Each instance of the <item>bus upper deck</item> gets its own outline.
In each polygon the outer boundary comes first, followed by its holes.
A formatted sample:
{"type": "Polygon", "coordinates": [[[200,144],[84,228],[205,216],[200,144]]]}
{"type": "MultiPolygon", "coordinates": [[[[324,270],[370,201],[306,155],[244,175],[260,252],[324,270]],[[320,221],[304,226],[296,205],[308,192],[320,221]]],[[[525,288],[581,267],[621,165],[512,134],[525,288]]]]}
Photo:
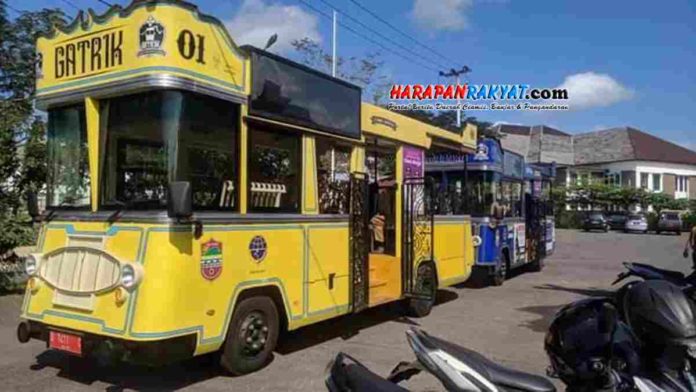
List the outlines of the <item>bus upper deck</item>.
{"type": "Polygon", "coordinates": [[[222,350],[222,366],[237,375],[258,369],[268,361],[281,328],[295,328],[390,301],[407,299],[415,315],[428,314],[437,287],[466,280],[473,264],[472,228],[466,216],[436,216],[429,206],[429,189],[423,178],[424,152],[435,147],[460,153],[474,150],[477,129],[471,126],[455,134],[361,102],[360,88],[253,47],[238,48],[221,23],[182,1],[158,0],[111,7],[105,14],[80,13],[72,24],[38,40],[36,47],[42,59],[37,77],[37,104],[48,112],[48,171],[47,198],[36,253],[27,260],[29,278],[18,335],[23,342],[31,338],[46,340],[51,347],[84,355],[106,344],[149,362],[222,350]],[[452,235],[463,241],[445,241],[452,235]]]}

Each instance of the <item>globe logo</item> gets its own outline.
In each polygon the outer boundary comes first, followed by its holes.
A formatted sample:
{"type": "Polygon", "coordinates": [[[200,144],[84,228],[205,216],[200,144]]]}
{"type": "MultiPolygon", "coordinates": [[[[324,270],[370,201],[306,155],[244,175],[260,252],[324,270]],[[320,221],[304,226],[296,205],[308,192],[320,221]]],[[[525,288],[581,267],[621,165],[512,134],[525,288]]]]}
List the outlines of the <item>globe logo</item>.
{"type": "Polygon", "coordinates": [[[267,253],[267,244],[265,240],[262,236],[255,236],[251,241],[249,247],[250,253],[253,259],[257,262],[261,262],[265,257],[267,253]]]}

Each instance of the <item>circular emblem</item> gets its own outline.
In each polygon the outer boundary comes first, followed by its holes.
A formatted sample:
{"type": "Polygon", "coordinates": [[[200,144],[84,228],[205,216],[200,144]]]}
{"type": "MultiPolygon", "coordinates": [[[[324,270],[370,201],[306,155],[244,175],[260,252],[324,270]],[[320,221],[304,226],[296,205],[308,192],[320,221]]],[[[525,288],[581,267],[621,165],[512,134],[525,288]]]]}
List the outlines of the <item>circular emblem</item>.
{"type": "Polygon", "coordinates": [[[257,263],[263,261],[267,253],[267,244],[265,240],[262,236],[255,236],[251,241],[249,245],[249,249],[251,256],[257,263]]]}

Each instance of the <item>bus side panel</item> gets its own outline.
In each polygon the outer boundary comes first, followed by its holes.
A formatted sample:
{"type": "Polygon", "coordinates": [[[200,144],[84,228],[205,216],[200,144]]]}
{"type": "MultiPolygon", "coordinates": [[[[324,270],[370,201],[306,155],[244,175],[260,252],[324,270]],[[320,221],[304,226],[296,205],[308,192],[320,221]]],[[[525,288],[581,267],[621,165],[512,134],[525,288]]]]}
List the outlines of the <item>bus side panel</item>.
{"type": "Polygon", "coordinates": [[[455,221],[450,217],[446,220],[436,217],[434,228],[434,253],[437,264],[439,286],[443,287],[462,282],[467,279],[471,271],[471,267],[473,260],[473,247],[471,237],[471,225],[470,221],[464,221],[464,217],[458,217],[455,221]]]}
{"type": "Polygon", "coordinates": [[[481,238],[481,244],[479,247],[478,257],[476,261],[477,265],[494,266],[497,264],[499,257],[499,247],[498,240],[499,242],[498,228],[491,228],[489,224],[484,222],[485,223],[475,223],[479,225],[479,235],[481,238]]]}
{"type": "Polygon", "coordinates": [[[308,274],[306,283],[307,289],[306,301],[308,301],[307,316],[314,320],[332,317],[348,312],[349,300],[349,240],[348,223],[329,226],[315,226],[307,228],[307,251],[308,274]]]}
{"type": "Polygon", "coordinates": [[[304,229],[298,225],[248,225],[244,226],[205,226],[202,237],[194,240],[191,230],[150,232],[144,266],[145,276],[137,295],[137,301],[131,333],[132,337],[158,339],[190,333],[198,333],[198,354],[218,348],[224,340],[226,331],[234,309],[234,302],[239,293],[248,288],[272,285],[279,288],[284,299],[287,315],[290,320],[302,317],[303,309],[302,292],[304,256],[304,229]],[[222,269],[218,277],[204,277],[201,266],[204,247],[212,243],[219,243],[222,248],[222,269]]]}

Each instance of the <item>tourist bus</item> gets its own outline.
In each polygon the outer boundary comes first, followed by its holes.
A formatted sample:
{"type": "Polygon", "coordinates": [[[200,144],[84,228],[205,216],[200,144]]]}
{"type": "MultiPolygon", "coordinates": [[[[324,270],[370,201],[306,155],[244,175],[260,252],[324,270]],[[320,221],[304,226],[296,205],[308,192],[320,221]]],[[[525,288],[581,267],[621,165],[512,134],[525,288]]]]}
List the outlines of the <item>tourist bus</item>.
{"type": "Polygon", "coordinates": [[[360,88],[257,48],[236,46],[221,22],[183,1],[133,1],[126,9],[115,5],[101,15],[80,12],[74,22],[37,39],[37,107],[48,112],[48,172],[46,210],[39,212],[33,195],[28,208],[41,228],[35,253],[26,259],[28,282],[17,332],[19,340],[42,339],[51,348],[82,356],[103,352],[149,364],[221,351],[221,365],[232,374],[245,374],[268,364],[280,332],[401,299],[416,316],[426,315],[433,305],[436,287],[465,281],[473,263],[473,240],[468,217],[435,216],[430,204],[432,190],[423,179],[423,152],[434,147],[461,153],[475,149],[476,131],[472,126],[459,133],[448,132],[362,102],[360,88]]]}
{"type": "Polygon", "coordinates": [[[441,193],[450,194],[453,188],[462,190],[464,208],[471,214],[476,245],[475,252],[475,270],[477,279],[496,285],[502,285],[510,270],[525,266],[531,269],[539,269],[543,265],[534,250],[538,248],[538,238],[529,234],[529,227],[537,227],[532,224],[538,221],[538,216],[531,211],[529,205],[531,197],[525,194],[526,184],[524,159],[521,155],[503,150],[499,142],[494,139],[485,138],[478,141],[476,154],[456,155],[447,153],[430,155],[426,165],[426,174],[440,185],[441,193]]]}

